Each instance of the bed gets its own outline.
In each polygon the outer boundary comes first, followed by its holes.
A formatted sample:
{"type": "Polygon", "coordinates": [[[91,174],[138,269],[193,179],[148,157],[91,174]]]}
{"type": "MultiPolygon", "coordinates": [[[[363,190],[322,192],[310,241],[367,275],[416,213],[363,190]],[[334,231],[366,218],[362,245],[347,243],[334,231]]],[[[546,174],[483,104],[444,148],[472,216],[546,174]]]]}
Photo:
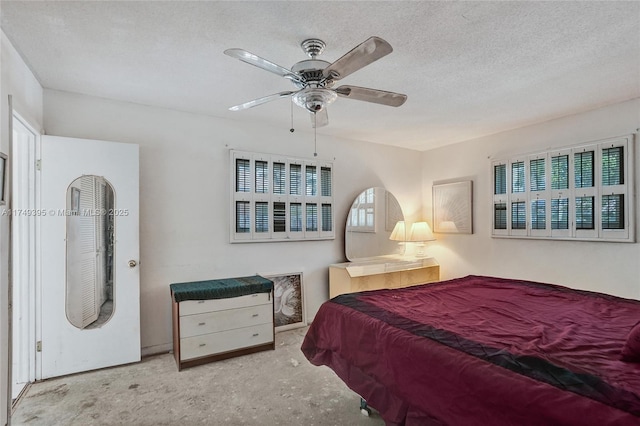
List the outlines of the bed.
{"type": "Polygon", "coordinates": [[[640,324],[640,301],[542,283],[480,276],[467,277],[401,289],[372,291],[340,295],[324,303],[307,331],[301,350],[312,364],[328,366],[353,390],[377,410],[388,425],[598,425],[640,425],[640,324]]]}

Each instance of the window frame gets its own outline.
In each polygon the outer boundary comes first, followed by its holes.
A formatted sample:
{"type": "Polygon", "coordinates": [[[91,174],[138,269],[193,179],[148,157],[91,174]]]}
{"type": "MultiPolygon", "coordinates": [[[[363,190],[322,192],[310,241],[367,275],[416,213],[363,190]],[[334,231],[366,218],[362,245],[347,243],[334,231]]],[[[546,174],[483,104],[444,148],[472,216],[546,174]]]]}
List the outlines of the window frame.
{"type": "Polygon", "coordinates": [[[550,236],[553,238],[570,238],[572,235],[572,218],[575,219],[572,215],[575,209],[572,209],[572,199],[575,205],[575,199],[572,195],[571,190],[571,182],[574,177],[574,171],[573,154],[571,149],[561,149],[549,151],[549,157],[548,161],[549,169],[549,178],[548,182],[549,198],[549,216],[550,236]],[[567,156],[567,188],[554,188],[552,176],[553,172],[553,158],[567,156]],[[567,206],[568,224],[567,229],[553,229],[552,205],[554,200],[563,200],[568,199],[567,206]]]}
{"type": "Polygon", "coordinates": [[[491,162],[492,164],[491,170],[493,199],[491,212],[492,220],[492,229],[494,235],[509,235],[509,228],[510,215],[508,211],[511,207],[509,200],[509,193],[511,190],[511,166],[509,161],[505,160],[491,162]],[[505,215],[506,213],[505,224],[505,228],[496,228],[496,205],[504,205],[505,215]],[[504,192],[500,193],[496,193],[496,176],[497,168],[501,166],[504,167],[504,176],[500,178],[505,180],[504,192]]]}
{"type": "Polygon", "coordinates": [[[335,190],[333,186],[333,163],[327,161],[298,158],[280,155],[230,150],[230,217],[229,226],[231,243],[289,241],[304,240],[320,240],[335,239],[335,207],[333,194],[335,190]],[[249,175],[247,180],[250,186],[248,192],[242,191],[237,191],[236,172],[236,163],[239,159],[249,161],[249,175]],[[237,232],[237,214],[236,207],[238,202],[249,203],[249,232],[237,232]],[[268,192],[256,192],[256,162],[267,162],[267,180],[268,192]],[[263,232],[256,232],[256,203],[266,202],[268,206],[267,230],[263,232]],[[290,194],[291,165],[300,166],[301,176],[301,195],[290,194]],[[275,193],[275,163],[284,164],[285,178],[284,182],[285,194],[275,193]],[[291,230],[291,205],[302,205],[302,231],[291,230]],[[306,213],[308,204],[316,204],[317,229],[308,231],[306,213]],[[306,167],[315,167],[315,195],[307,195],[306,167]],[[280,224],[282,219],[281,210],[279,215],[275,215],[276,203],[284,203],[285,231],[275,231],[275,224],[276,216],[280,224]],[[329,180],[330,195],[322,195],[322,189],[323,179],[321,169],[329,170],[325,175],[329,180]],[[323,214],[325,210],[331,216],[323,222],[323,214]],[[330,230],[324,230],[323,224],[330,224],[330,230]],[[324,206],[330,206],[328,212],[324,206]]]}
{"type": "Polygon", "coordinates": [[[567,146],[529,154],[523,154],[491,161],[492,223],[492,238],[514,238],[595,241],[635,242],[635,194],[634,185],[635,135],[628,135],[571,146],[567,146]],[[622,147],[622,184],[605,185],[603,181],[603,153],[605,149],[622,147]],[[602,222],[602,213],[603,196],[621,195],[623,199],[621,214],[624,214],[624,229],[605,229],[602,222]],[[579,153],[593,151],[593,187],[577,187],[575,157],[579,153]],[[577,200],[582,197],[593,197],[593,229],[577,229],[576,211],[577,200]],[[568,156],[567,172],[568,176],[568,188],[553,189],[552,184],[552,166],[556,157],[568,156]],[[552,200],[568,199],[567,212],[569,223],[568,229],[552,229],[552,200]],[[545,186],[543,190],[533,191],[531,183],[531,161],[544,158],[545,178],[545,186]],[[512,213],[512,203],[526,202],[526,229],[512,229],[511,217],[512,213]],[[545,200],[545,209],[546,225],[544,229],[532,229],[532,205],[535,200],[545,200]],[[512,181],[512,168],[514,163],[524,162],[525,192],[513,192],[512,181]],[[497,166],[506,166],[506,186],[507,190],[505,194],[496,194],[496,178],[497,166]],[[507,224],[506,229],[496,229],[496,206],[506,204],[507,224]]]}

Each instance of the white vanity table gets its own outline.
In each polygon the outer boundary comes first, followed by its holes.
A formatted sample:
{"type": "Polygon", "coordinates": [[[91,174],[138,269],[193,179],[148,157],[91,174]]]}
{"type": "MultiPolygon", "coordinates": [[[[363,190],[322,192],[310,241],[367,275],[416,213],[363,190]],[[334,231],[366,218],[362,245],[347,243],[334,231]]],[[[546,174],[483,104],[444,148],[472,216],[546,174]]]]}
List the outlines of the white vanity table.
{"type": "Polygon", "coordinates": [[[434,258],[407,258],[395,255],[389,255],[367,260],[334,264],[329,266],[329,296],[332,298],[341,294],[388,288],[399,288],[440,281],[439,265],[434,258]]]}
{"type": "MultiPolygon", "coordinates": [[[[392,193],[380,187],[366,189],[354,200],[347,219],[345,235],[345,253],[350,262],[329,265],[329,294],[330,298],[347,293],[388,288],[398,288],[440,281],[440,267],[436,260],[430,257],[419,258],[405,255],[405,243],[390,238],[396,223],[404,220],[402,209],[392,193]]],[[[406,241],[406,237],[400,237],[400,241],[406,241]]]]}

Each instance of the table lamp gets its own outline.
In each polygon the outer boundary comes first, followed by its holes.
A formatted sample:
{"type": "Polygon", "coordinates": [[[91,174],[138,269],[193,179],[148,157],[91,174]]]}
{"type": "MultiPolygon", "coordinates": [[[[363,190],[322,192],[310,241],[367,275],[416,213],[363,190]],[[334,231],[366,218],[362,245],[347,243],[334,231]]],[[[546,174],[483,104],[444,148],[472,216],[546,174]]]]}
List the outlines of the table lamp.
{"type": "Polygon", "coordinates": [[[424,246],[425,241],[431,241],[435,240],[432,232],[427,222],[417,222],[412,224],[410,235],[408,241],[416,242],[418,250],[415,257],[425,257],[424,246]]]}
{"type": "Polygon", "coordinates": [[[403,221],[398,221],[395,225],[393,230],[389,238],[391,240],[403,242],[407,241],[406,240],[406,231],[405,222],[403,221]]]}

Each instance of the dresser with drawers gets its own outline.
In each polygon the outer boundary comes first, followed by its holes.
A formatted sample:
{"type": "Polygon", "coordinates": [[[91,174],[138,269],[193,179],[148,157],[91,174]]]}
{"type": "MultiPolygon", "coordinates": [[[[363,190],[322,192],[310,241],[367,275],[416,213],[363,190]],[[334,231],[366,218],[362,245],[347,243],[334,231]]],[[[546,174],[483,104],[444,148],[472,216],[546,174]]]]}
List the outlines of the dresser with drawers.
{"type": "Polygon", "coordinates": [[[179,369],[264,350],[275,349],[274,332],[273,282],[260,276],[253,276],[171,284],[173,335],[173,352],[179,369]]]}

